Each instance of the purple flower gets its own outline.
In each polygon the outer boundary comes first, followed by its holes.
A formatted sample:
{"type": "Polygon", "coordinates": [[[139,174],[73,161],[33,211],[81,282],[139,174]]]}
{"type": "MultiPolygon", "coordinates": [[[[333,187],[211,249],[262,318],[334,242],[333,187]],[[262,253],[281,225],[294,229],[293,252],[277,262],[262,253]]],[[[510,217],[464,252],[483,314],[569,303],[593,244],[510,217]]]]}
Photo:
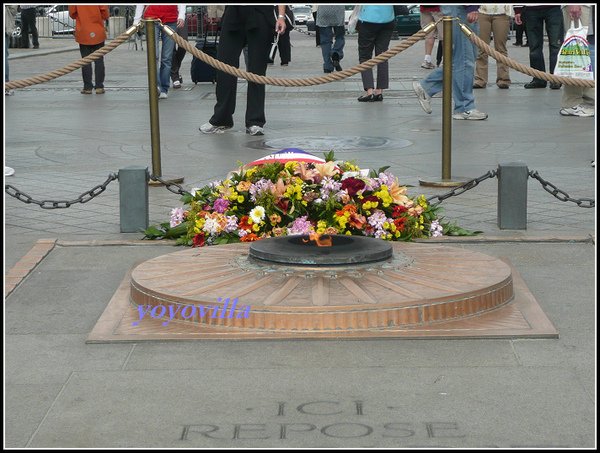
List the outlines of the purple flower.
{"type": "Polygon", "coordinates": [[[314,230],[313,225],[307,220],[307,216],[303,216],[294,220],[288,227],[288,235],[304,235],[309,233],[314,230]]]}
{"type": "Polygon", "coordinates": [[[269,180],[262,178],[250,186],[249,192],[251,196],[251,200],[256,203],[257,198],[263,193],[270,190],[274,187],[273,183],[269,180]]]}
{"type": "Polygon", "coordinates": [[[228,209],[229,205],[230,204],[228,200],[223,198],[219,198],[214,201],[213,206],[214,211],[218,212],[219,213],[223,213],[228,209]]]}
{"type": "Polygon", "coordinates": [[[170,226],[172,228],[180,224],[184,219],[184,212],[183,208],[175,208],[171,211],[170,226]]]}

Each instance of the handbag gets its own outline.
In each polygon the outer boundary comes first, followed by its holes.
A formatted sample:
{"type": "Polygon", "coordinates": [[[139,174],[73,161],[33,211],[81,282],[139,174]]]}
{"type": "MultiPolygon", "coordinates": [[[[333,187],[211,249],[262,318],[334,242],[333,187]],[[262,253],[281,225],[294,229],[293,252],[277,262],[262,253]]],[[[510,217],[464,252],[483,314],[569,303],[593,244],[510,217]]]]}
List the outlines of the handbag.
{"type": "Polygon", "coordinates": [[[572,20],[566,34],[558,54],[557,61],[554,71],[554,75],[589,80],[594,80],[589,44],[587,40],[587,26],[580,26],[576,28],[572,20]]]}
{"type": "Polygon", "coordinates": [[[348,32],[351,33],[355,33],[359,15],[362,8],[362,5],[356,5],[351,14],[348,21],[348,32]]]}

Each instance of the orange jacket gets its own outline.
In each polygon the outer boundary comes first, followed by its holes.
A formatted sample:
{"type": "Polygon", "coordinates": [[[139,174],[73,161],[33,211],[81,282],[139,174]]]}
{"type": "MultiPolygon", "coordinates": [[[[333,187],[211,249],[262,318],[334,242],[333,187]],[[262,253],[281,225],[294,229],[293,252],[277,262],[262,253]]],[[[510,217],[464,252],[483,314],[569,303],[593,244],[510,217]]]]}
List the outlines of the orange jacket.
{"type": "Polygon", "coordinates": [[[99,44],[105,41],[107,37],[105,27],[104,21],[109,18],[109,9],[107,5],[102,6],[98,5],[69,5],[69,16],[76,21],[76,25],[74,35],[75,39],[79,44],[88,45],[92,45],[99,44]]]}

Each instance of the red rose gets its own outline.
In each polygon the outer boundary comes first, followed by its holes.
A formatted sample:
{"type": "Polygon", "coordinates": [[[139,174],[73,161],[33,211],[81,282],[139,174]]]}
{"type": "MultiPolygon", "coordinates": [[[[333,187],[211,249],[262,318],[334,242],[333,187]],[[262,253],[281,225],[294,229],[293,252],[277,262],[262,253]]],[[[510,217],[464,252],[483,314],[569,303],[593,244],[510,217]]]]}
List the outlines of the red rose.
{"type": "Polygon", "coordinates": [[[393,210],[392,217],[393,218],[397,218],[401,216],[403,214],[408,211],[408,210],[409,209],[404,206],[400,205],[396,205],[393,210]]]}
{"type": "Polygon", "coordinates": [[[342,190],[346,190],[349,196],[356,196],[357,192],[365,188],[366,184],[363,180],[351,177],[344,179],[341,183],[342,190]]]}

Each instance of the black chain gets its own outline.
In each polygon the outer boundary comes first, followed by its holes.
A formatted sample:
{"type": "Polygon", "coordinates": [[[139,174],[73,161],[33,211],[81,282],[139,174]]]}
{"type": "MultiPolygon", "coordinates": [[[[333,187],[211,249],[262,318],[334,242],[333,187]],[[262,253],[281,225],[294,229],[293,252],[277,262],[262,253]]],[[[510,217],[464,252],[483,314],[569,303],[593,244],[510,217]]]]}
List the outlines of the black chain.
{"type": "Polygon", "coordinates": [[[544,189],[562,202],[569,201],[576,203],[579,207],[588,208],[595,208],[595,200],[588,198],[575,199],[569,196],[568,194],[551,183],[545,180],[539,175],[537,171],[528,171],[529,176],[539,181],[544,189]]]}
{"type": "Polygon", "coordinates": [[[191,193],[184,190],[182,186],[176,183],[171,183],[167,181],[166,181],[159,177],[151,174],[150,178],[151,180],[159,182],[164,185],[166,189],[167,189],[173,193],[180,195],[190,195],[191,197],[191,193]]]}
{"type": "Polygon", "coordinates": [[[434,206],[440,203],[444,200],[453,196],[457,196],[477,186],[481,182],[487,179],[496,177],[498,172],[497,170],[492,170],[477,178],[473,179],[458,187],[444,194],[440,195],[433,196],[426,199],[427,202],[431,204],[430,201],[437,198],[438,202],[431,205],[434,206]]]}
{"type": "Polygon", "coordinates": [[[33,203],[38,205],[44,209],[52,209],[67,208],[76,203],[85,203],[99,195],[106,190],[106,187],[113,181],[118,179],[118,175],[114,173],[111,173],[103,184],[95,186],[95,187],[83,193],[76,199],[68,201],[62,201],[44,200],[42,201],[36,200],[27,194],[18,190],[18,189],[11,185],[5,185],[5,192],[9,195],[25,203],[29,204],[33,203]]]}

